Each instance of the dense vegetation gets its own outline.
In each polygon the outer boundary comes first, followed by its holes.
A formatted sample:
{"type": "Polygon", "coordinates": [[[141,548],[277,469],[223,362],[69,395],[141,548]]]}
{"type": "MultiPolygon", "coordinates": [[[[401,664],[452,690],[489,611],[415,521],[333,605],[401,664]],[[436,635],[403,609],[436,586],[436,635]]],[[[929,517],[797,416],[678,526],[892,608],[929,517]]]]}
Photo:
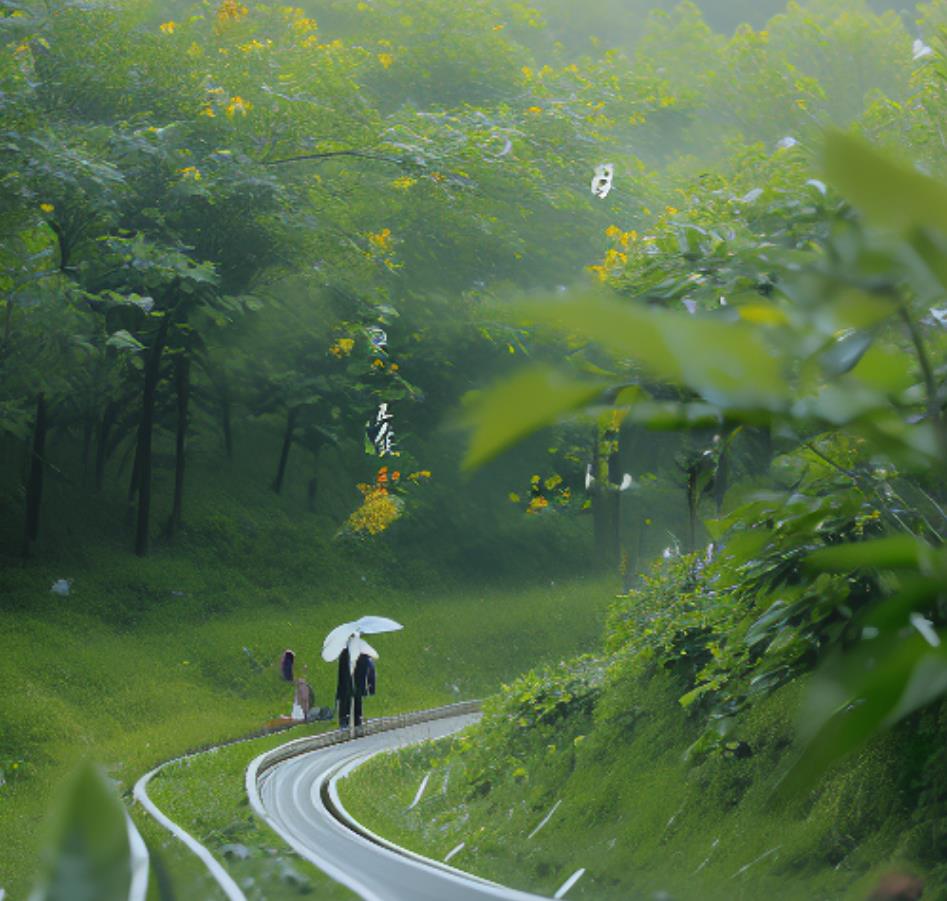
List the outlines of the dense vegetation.
{"type": "MultiPolygon", "coordinates": [[[[484,596],[528,619],[544,586],[600,568],[622,584],[598,653],[524,676],[494,701],[476,739],[454,747],[444,817],[495,817],[497,791],[518,793],[529,819],[561,789],[588,807],[562,824],[633,845],[670,803],[688,805],[680,853],[724,807],[736,834],[755,828],[764,855],[771,798],[784,805],[786,830],[801,810],[814,815],[779,866],[753,870],[748,897],[800,876],[790,892],[859,890],[889,858],[917,868],[938,888],[942,794],[935,767],[947,668],[939,631],[946,617],[947,295],[946,3],[930,0],[909,14],[859,0],[755,3],[521,3],[510,0],[310,0],[302,5],[9,0],[0,15],[0,611],[5,623],[8,696],[0,704],[0,798],[20,811],[5,824],[13,885],[25,889],[37,816],[71,741],[112,756],[124,782],[161,756],[257,723],[277,695],[270,660],[295,638],[268,622],[305,622],[314,632],[379,603],[434,629],[462,596],[469,614],[484,596]],[[381,456],[365,431],[388,403],[398,455],[381,456]],[[619,826],[631,789],[655,793],[649,817],[619,826]],[[67,742],[32,721],[35,706],[69,725],[67,742]],[[201,701],[222,685],[227,703],[201,724],[201,701]],[[610,164],[615,175],[603,198],[588,190],[594,172],[610,164]],[[181,658],[180,629],[213,628],[181,658]],[[140,681],[113,675],[147,651],[140,681]],[[190,710],[187,729],[172,731],[176,703],[190,710]],[[70,688],[81,670],[97,674],[78,697],[70,688]],[[155,716],[155,751],[137,747],[155,716]],[[843,787],[837,761],[849,753],[852,770],[843,787]],[[852,798],[851,825],[835,821],[852,798]]],[[[469,697],[543,660],[589,649],[588,633],[557,617],[549,633],[496,644],[496,660],[461,689],[469,697]]],[[[639,858],[602,853],[584,892],[666,888],[663,839],[639,858]]],[[[565,609],[601,609],[606,588],[566,589],[565,609]]],[[[701,868],[709,891],[726,893],[730,852],[701,868]]],[[[533,874],[547,889],[555,879],[554,842],[533,874]]],[[[394,706],[443,696],[406,683],[394,706]]],[[[478,862],[505,878],[510,863],[488,852],[478,862]]],[[[435,752],[425,749],[405,770],[410,781],[435,752]]]]}

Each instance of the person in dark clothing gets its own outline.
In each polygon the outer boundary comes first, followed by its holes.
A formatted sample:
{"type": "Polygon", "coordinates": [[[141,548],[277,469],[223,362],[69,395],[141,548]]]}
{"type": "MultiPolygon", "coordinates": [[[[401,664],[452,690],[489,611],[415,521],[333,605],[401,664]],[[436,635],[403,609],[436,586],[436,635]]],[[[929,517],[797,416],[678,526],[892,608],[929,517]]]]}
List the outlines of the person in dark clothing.
{"type": "Polygon", "coordinates": [[[338,658],[338,677],[336,697],[339,713],[339,724],[342,729],[350,725],[350,716],[354,715],[353,726],[360,726],[362,722],[362,698],[366,695],[374,695],[376,683],[374,662],[368,654],[362,653],[356,658],[354,673],[351,667],[349,649],[345,648],[338,658]]]}

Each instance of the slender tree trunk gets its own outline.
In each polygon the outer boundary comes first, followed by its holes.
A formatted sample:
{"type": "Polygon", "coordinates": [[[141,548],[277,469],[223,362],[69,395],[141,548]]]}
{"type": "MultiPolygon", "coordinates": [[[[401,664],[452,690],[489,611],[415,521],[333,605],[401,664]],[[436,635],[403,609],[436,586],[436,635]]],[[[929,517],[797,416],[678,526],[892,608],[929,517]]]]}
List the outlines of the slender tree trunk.
{"type": "Polygon", "coordinates": [[[110,433],[118,413],[118,404],[114,401],[108,401],[99,423],[96,449],[94,489],[96,493],[101,492],[104,484],[104,474],[108,453],[110,433]]]}
{"type": "Polygon", "coordinates": [[[8,349],[12,331],[12,322],[13,318],[14,302],[12,293],[8,293],[6,300],[6,309],[4,321],[4,326],[3,341],[4,349],[8,349]]]}
{"type": "Polygon", "coordinates": [[[83,424],[83,436],[81,458],[81,463],[83,482],[87,482],[89,460],[93,434],[95,430],[95,421],[94,416],[90,413],[85,418],[83,424]]]}
{"type": "Polygon", "coordinates": [[[696,463],[687,470],[687,494],[688,516],[688,531],[686,552],[693,553],[696,549],[697,522],[699,509],[700,495],[698,484],[699,473],[696,463]]]}
{"type": "Polygon", "coordinates": [[[620,565],[621,557],[620,526],[620,493],[611,486],[620,484],[619,435],[616,430],[600,427],[596,434],[596,444],[593,456],[593,473],[596,480],[593,490],[593,512],[595,535],[595,543],[599,560],[603,565],[613,569],[620,565]]]}
{"type": "Polygon", "coordinates": [[[277,494],[281,493],[289,454],[293,439],[296,422],[299,412],[299,407],[294,407],[288,411],[286,427],[279,462],[277,474],[272,487],[277,494]]]}
{"type": "Polygon", "coordinates": [[[726,493],[729,487],[730,463],[729,434],[725,432],[721,437],[722,445],[715,472],[713,486],[716,515],[721,516],[726,493]]]}
{"type": "Polygon", "coordinates": [[[23,546],[23,557],[29,556],[32,542],[37,540],[39,528],[39,519],[43,485],[46,434],[47,434],[47,411],[45,395],[41,391],[37,396],[34,429],[30,449],[30,457],[26,490],[26,515],[23,546]]]}
{"type": "Polygon", "coordinates": [[[129,484],[128,494],[127,498],[129,507],[132,508],[139,489],[140,481],[141,457],[141,446],[140,442],[141,426],[140,421],[137,432],[139,437],[136,440],[129,484]]]}
{"type": "Polygon", "coordinates": [[[233,460],[232,417],[232,404],[229,387],[224,387],[220,397],[221,413],[221,420],[226,456],[229,462],[233,460]]]}
{"type": "Polygon", "coordinates": [[[177,417],[174,498],[172,512],[168,527],[169,538],[173,540],[180,526],[183,506],[183,500],[186,454],[186,436],[188,420],[188,411],[190,388],[190,360],[185,352],[178,356],[175,366],[175,380],[177,399],[177,417]]]}
{"type": "Polygon", "coordinates": [[[167,315],[163,319],[146,365],[142,409],[142,417],[140,422],[137,454],[138,462],[138,510],[135,543],[135,553],[139,556],[146,556],[149,548],[149,522],[151,495],[152,453],[152,441],[155,403],[160,373],[160,363],[168,327],[169,319],[167,315]]]}

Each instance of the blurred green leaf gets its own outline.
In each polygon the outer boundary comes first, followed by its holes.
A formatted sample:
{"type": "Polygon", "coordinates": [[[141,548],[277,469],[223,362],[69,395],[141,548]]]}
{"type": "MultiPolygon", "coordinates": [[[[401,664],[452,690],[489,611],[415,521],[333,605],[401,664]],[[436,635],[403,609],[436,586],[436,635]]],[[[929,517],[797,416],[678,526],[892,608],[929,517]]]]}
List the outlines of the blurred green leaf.
{"type": "Polygon", "coordinates": [[[117,349],[135,352],[143,350],[145,345],[126,330],[122,329],[115,332],[107,339],[106,344],[117,349]]]}
{"type": "Polygon", "coordinates": [[[127,901],[131,880],[131,864],[126,815],[114,791],[100,771],[92,763],[85,763],[77,772],[68,788],[54,825],[51,840],[46,852],[40,883],[31,898],[44,901],[127,901]]]}
{"type": "Polygon", "coordinates": [[[821,363],[824,373],[829,376],[837,376],[849,372],[857,366],[873,342],[873,335],[866,332],[855,332],[840,338],[821,355],[821,363]]]}
{"type": "Polygon", "coordinates": [[[464,422],[474,429],[463,467],[470,470],[482,465],[515,443],[594,399],[603,391],[600,384],[572,379],[547,366],[538,366],[526,369],[479,396],[473,408],[464,415],[464,422]]]}
{"type": "Polygon", "coordinates": [[[788,387],[773,348],[765,342],[760,330],[746,323],[736,323],[667,312],[630,303],[618,303],[594,294],[575,297],[565,302],[555,301],[523,306],[523,313],[535,321],[550,324],[597,342],[621,358],[635,358],[653,374],[697,391],[709,401],[724,407],[759,406],[769,409],[782,407],[788,396],[788,387]]]}
{"type": "Polygon", "coordinates": [[[947,186],[912,169],[892,161],[862,140],[840,132],[828,134],[825,147],[825,166],[827,177],[836,189],[864,213],[874,225],[909,233],[920,226],[929,226],[947,234],[947,186]]]}
{"type": "Polygon", "coordinates": [[[931,550],[926,544],[908,535],[900,535],[876,540],[842,545],[817,551],[806,558],[806,565],[811,568],[827,572],[845,572],[861,568],[898,569],[917,569],[921,560],[931,550]]]}
{"type": "Polygon", "coordinates": [[[935,650],[918,634],[902,640],[894,638],[883,648],[873,641],[869,650],[848,656],[836,671],[824,671],[811,689],[808,707],[802,720],[813,736],[800,756],[781,780],[777,791],[784,795],[807,789],[833,764],[862,745],[873,736],[932,700],[947,689],[947,659],[942,650],[935,650]]]}

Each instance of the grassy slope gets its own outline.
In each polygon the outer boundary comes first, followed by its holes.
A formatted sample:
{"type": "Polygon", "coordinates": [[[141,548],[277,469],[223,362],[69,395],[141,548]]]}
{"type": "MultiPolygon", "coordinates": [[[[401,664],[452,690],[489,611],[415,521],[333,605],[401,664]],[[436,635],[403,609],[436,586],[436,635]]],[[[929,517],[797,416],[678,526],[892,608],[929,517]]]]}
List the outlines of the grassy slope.
{"type": "MultiPolygon", "coordinates": [[[[51,480],[44,499],[43,539],[32,562],[24,566],[2,550],[16,547],[20,521],[0,504],[0,766],[7,778],[0,790],[0,883],[14,899],[24,896],[32,876],[43,821],[61,778],[78,755],[93,755],[126,789],[146,769],[183,751],[251,732],[290,707],[291,696],[275,671],[279,652],[290,645],[307,665],[319,704],[331,705],[335,670],[317,659],[323,636],[336,623],[370,612],[391,615],[405,623],[404,633],[379,637],[379,695],[366,706],[372,716],[484,695],[526,667],[593,645],[601,626],[608,589],[598,582],[552,582],[539,538],[548,525],[531,523],[506,549],[510,557],[518,540],[540,552],[518,585],[500,586],[484,558],[481,578],[450,583],[437,558],[458,552],[455,546],[439,548],[435,537],[400,560],[396,540],[347,545],[332,540],[341,512],[354,506],[348,481],[324,472],[323,513],[304,514],[305,470],[290,468],[286,496],[275,498],[249,458],[246,471],[195,464],[190,471],[185,534],[175,549],[156,541],[152,556],[140,560],[129,554],[120,494],[94,499],[73,484],[51,480]],[[75,580],[68,598],[50,594],[50,584],[62,576],[75,580]]],[[[155,517],[156,531],[166,513],[169,473],[158,476],[155,517]]],[[[231,819],[230,800],[221,802],[212,831],[231,819]]],[[[173,869],[182,857],[172,843],[164,852],[173,869]]],[[[11,475],[0,501],[15,499],[15,480],[11,475]]]]}
{"type": "MultiPolygon", "coordinates": [[[[754,751],[747,759],[719,756],[688,766],[682,756],[701,731],[676,704],[681,688],[664,675],[607,690],[594,717],[576,715],[547,730],[526,729],[505,744],[509,756],[489,772],[489,791],[473,753],[450,753],[446,742],[374,759],[342,784],[342,798],[351,811],[375,831],[438,859],[463,840],[467,846],[451,863],[505,883],[551,895],[579,866],[588,870],[568,898],[781,899],[864,899],[883,872],[903,870],[925,876],[927,897],[943,897],[947,887],[947,867],[943,863],[943,800],[918,811],[916,781],[943,766],[944,711],[935,709],[873,743],[865,752],[836,770],[804,799],[776,806],[771,797],[774,776],[786,766],[792,753],[793,718],[802,686],[788,685],[756,707],[741,725],[739,735],[754,751]],[[430,771],[434,788],[414,811],[406,810],[423,776],[430,771]],[[531,840],[527,837],[559,799],[563,802],[547,825],[531,840]],[[917,759],[905,759],[908,747],[917,759]]],[[[471,749],[492,738],[476,728],[466,742],[471,749]]]]}

